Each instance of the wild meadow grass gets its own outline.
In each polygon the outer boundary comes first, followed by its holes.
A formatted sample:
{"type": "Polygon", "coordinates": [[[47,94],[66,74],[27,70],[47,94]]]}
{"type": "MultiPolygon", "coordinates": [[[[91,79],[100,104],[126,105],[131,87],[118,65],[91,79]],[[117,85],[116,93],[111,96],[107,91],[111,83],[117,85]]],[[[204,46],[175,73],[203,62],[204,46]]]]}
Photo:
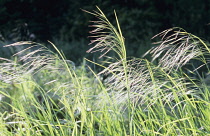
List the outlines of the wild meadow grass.
{"type": "Polygon", "coordinates": [[[75,66],[74,61],[66,60],[65,56],[54,44],[50,42],[57,52],[56,54],[40,44],[27,41],[6,45],[4,47],[21,47],[22,50],[13,55],[10,59],[0,58],[0,131],[0,135],[5,136],[15,135],[20,136],[25,135],[30,136],[34,135],[59,136],[79,135],[96,136],[129,136],[146,135],[150,136],[163,135],[210,135],[210,104],[209,81],[205,74],[208,73],[209,53],[209,45],[195,35],[191,34],[180,28],[173,28],[163,31],[154,37],[160,37],[158,44],[148,51],[145,55],[151,54],[153,61],[142,58],[131,58],[127,56],[125,43],[125,39],[122,34],[116,13],[115,12],[116,24],[114,25],[108,20],[102,11],[98,7],[98,11],[91,12],[85,11],[97,17],[98,21],[92,21],[91,41],[92,47],[86,52],[101,52],[100,58],[104,58],[105,61],[98,63],[85,59],[80,66],[75,66]],[[90,62],[104,69],[97,73],[87,64],[90,62]],[[109,52],[115,53],[115,56],[110,56],[109,52]]]}

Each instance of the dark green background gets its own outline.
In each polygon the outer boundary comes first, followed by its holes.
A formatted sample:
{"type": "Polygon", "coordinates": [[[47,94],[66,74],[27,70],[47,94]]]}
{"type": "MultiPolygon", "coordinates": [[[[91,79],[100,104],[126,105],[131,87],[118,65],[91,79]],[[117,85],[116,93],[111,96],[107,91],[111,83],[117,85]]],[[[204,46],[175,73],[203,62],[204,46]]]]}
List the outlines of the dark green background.
{"type": "MultiPolygon", "coordinates": [[[[55,0],[0,0],[0,29],[2,41],[11,42],[22,40],[20,37],[20,29],[23,24],[27,23],[27,28],[30,33],[36,35],[36,38],[32,40],[46,44],[48,39],[53,42],[59,49],[63,51],[67,58],[77,63],[81,61],[83,57],[93,58],[93,54],[86,54],[86,50],[91,46],[87,45],[89,41],[88,32],[92,29],[87,26],[91,24],[89,21],[96,20],[93,16],[82,11],[81,8],[89,11],[96,10],[96,5],[100,7],[110,20],[114,23],[113,11],[116,10],[122,29],[123,34],[126,40],[127,51],[129,56],[139,57],[152,46],[151,37],[165,29],[176,26],[181,27],[190,32],[206,40],[210,40],[210,25],[206,25],[210,22],[210,0],[129,0],[55,0]]],[[[27,36],[25,40],[31,39],[27,36]]],[[[2,54],[1,56],[6,54],[2,54]]]]}

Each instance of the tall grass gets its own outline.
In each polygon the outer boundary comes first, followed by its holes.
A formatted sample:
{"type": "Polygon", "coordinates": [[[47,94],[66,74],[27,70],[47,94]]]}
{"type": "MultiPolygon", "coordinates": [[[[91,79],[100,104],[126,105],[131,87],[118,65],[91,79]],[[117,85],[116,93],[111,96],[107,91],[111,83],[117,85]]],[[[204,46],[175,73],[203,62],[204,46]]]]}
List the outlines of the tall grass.
{"type": "Polygon", "coordinates": [[[116,19],[115,25],[110,22],[102,11],[98,7],[98,11],[91,12],[87,12],[97,17],[98,21],[93,21],[91,26],[95,28],[91,32],[92,46],[87,52],[101,52],[106,61],[98,63],[85,59],[81,66],[77,66],[72,62],[66,59],[62,52],[58,50],[54,44],[49,42],[55,49],[58,53],[54,53],[41,44],[30,42],[20,42],[4,46],[7,47],[25,48],[14,55],[12,59],[0,58],[0,111],[0,135],[6,136],[13,135],[65,135],[78,135],[97,136],[111,135],[115,136],[130,135],[210,135],[210,114],[208,76],[205,80],[204,73],[200,71],[204,66],[208,74],[209,49],[209,45],[194,35],[187,32],[180,28],[174,28],[166,30],[155,36],[160,36],[160,42],[144,55],[152,54],[153,60],[157,60],[158,64],[143,58],[129,58],[126,52],[125,39],[122,34],[116,13],[114,12],[116,19]],[[103,68],[101,72],[97,73],[88,66],[86,61],[91,62],[103,68]],[[108,52],[112,52],[116,56],[111,56],[108,52]],[[107,78],[102,80],[103,75],[107,78]]]}

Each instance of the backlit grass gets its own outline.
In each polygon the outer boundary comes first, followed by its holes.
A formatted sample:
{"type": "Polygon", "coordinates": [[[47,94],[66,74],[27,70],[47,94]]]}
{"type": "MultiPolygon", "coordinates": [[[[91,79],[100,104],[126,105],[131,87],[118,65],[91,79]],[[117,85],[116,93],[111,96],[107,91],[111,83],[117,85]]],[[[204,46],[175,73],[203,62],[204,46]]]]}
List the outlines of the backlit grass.
{"type": "Polygon", "coordinates": [[[153,61],[142,58],[128,58],[126,51],[130,48],[125,46],[125,39],[122,34],[116,13],[114,14],[116,18],[116,25],[112,24],[106,17],[104,13],[99,9],[93,12],[87,12],[97,17],[98,21],[93,21],[91,25],[94,29],[91,33],[92,40],[90,44],[94,45],[87,52],[100,52],[105,61],[98,63],[85,59],[80,66],[75,66],[74,62],[67,60],[63,54],[53,43],[49,42],[55,49],[58,53],[54,53],[41,44],[30,42],[20,42],[4,46],[9,48],[21,46],[23,50],[17,53],[10,59],[0,58],[0,131],[0,135],[4,136],[15,135],[42,136],[40,135],[53,136],[83,135],[92,136],[104,136],[143,135],[210,135],[210,98],[208,78],[205,78],[205,74],[208,73],[209,49],[209,45],[194,35],[187,32],[180,28],[172,28],[164,31],[157,35],[160,39],[156,46],[148,51],[145,55],[152,54],[153,61]],[[90,62],[104,69],[97,73],[87,64],[90,62]],[[109,52],[116,55],[112,57],[109,52]],[[200,69],[206,69],[201,72],[200,69]]]}

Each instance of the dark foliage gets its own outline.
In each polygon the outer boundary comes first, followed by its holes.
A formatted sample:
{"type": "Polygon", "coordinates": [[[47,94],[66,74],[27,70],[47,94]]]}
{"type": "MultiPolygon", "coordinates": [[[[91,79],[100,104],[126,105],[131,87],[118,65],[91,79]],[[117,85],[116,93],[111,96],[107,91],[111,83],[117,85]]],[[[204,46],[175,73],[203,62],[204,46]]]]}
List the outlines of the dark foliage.
{"type": "Polygon", "coordinates": [[[197,0],[192,1],[180,0],[175,1],[169,0],[109,0],[76,0],[78,1],[70,0],[26,0],[1,0],[0,3],[1,8],[0,11],[0,31],[1,33],[0,40],[22,40],[21,38],[11,37],[11,35],[15,36],[14,29],[27,24],[27,28],[30,33],[27,38],[23,39],[24,40],[35,40],[43,42],[49,40],[54,42],[56,38],[58,43],[54,43],[61,49],[62,49],[68,58],[74,61],[84,56],[87,47],[83,45],[73,44],[78,41],[79,44],[86,44],[88,40],[88,32],[91,29],[86,27],[89,23],[90,20],[94,20],[91,16],[83,12],[81,9],[92,11],[96,5],[100,7],[111,21],[114,20],[113,12],[114,8],[117,11],[122,30],[124,34],[129,56],[141,56],[145,51],[151,47],[150,38],[155,34],[163,30],[176,26],[184,28],[189,32],[193,33],[209,41],[210,26],[206,24],[210,23],[209,13],[210,15],[210,1],[206,0],[201,1],[197,0]],[[31,33],[35,37],[30,37],[31,33]]]}

